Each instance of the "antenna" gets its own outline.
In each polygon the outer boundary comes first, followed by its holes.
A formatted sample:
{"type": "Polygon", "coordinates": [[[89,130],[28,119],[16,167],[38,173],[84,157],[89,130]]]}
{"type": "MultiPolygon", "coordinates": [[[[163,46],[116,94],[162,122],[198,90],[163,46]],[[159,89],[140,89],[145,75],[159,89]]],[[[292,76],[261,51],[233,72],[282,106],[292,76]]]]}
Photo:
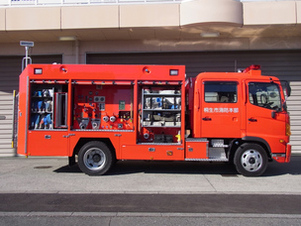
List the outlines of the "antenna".
{"type": "Polygon", "coordinates": [[[25,57],[23,57],[22,62],[22,72],[27,66],[27,65],[32,63],[32,59],[30,58],[28,54],[29,50],[29,48],[35,47],[34,46],[34,42],[30,41],[20,41],[20,46],[26,47],[25,48],[25,57]]]}

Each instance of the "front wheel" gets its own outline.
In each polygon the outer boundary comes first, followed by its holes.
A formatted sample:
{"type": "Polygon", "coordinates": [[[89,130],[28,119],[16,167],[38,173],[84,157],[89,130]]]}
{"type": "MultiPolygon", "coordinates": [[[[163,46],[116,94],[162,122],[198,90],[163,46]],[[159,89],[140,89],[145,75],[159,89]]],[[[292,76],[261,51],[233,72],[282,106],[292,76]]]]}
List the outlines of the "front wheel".
{"type": "Polygon", "coordinates": [[[113,157],[112,153],[105,143],[97,141],[93,141],[86,143],[80,150],[78,154],[78,164],[80,169],[85,173],[89,175],[102,175],[106,173],[111,167],[113,163],[113,157]]]}
{"type": "Polygon", "coordinates": [[[268,162],[268,158],[266,152],[260,145],[256,144],[255,144],[245,143],[247,144],[242,144],[237,150],[234,156],[234,163],[237,171],[241,174],[245,176],[257,176],[262,175],[265,171],[267,167],[268,162]]]}

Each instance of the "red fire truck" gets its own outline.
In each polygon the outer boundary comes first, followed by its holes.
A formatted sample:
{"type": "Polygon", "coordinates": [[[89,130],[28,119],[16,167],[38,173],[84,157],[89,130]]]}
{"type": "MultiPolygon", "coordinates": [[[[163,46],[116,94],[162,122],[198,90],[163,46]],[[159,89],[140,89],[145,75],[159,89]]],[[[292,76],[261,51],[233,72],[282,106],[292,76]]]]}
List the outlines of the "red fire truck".
{"type": "Polygon", "coordinates": [[[76,161],[83,172],[89,175],[100,175],[106,173],[116,160],[147,160],[232,162],[239,173],[248,176],[259,176],[266,170],[268,161],[289,162],[291,153],[289,142],[290,130],[290,122],[286,104],[287,89],[283,88],[279,80],[275,77],[261,75],[261,70],[254,65],[241,73],[212,72],[199,74],[196,78],[185,78],[185,66],[131,65],[29,65],[20,76],[18,120],[18,154],[29,156],[68,156],[70,165],[76,161]]]}

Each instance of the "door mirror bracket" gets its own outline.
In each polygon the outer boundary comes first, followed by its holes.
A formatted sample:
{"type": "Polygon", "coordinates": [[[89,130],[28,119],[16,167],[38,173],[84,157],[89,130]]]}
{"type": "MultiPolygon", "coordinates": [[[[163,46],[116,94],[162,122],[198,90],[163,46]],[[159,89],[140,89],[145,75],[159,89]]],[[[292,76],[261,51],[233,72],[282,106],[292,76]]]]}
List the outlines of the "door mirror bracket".
{"type": "Polygon", "coordinates": [[[272,111],[271,114],[271,116],[274,120],[276,117],[276,111],[272,111]]]}

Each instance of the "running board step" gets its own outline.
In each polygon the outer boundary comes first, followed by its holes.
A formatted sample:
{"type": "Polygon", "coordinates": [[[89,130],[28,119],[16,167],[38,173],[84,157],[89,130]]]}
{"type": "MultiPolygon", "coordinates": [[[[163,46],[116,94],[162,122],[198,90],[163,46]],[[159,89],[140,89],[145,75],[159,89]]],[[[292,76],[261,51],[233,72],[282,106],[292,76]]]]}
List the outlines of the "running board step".
{"type": "Polygon", "coordinates": [[[214,148],[209,148],[209,159],[227,159],[225,151],[225,149],[220,147],[212,147],[214,148]]]}
{"type": "Polygon", "coordinates": [[[186,158],[185,161],[192,161],[207,162],[227,162],[230,161],[226,158],[227,159],[200,159],[186,158]]]}
{"type": "Polygon", "coordinates": [[[208,150],[209,158],[187,158],[184,160],[189,161],[200,161],[222,162],[228,162],[229,160],[226,156],[225,149],[223,148],[209,148],[208,150]]]}

